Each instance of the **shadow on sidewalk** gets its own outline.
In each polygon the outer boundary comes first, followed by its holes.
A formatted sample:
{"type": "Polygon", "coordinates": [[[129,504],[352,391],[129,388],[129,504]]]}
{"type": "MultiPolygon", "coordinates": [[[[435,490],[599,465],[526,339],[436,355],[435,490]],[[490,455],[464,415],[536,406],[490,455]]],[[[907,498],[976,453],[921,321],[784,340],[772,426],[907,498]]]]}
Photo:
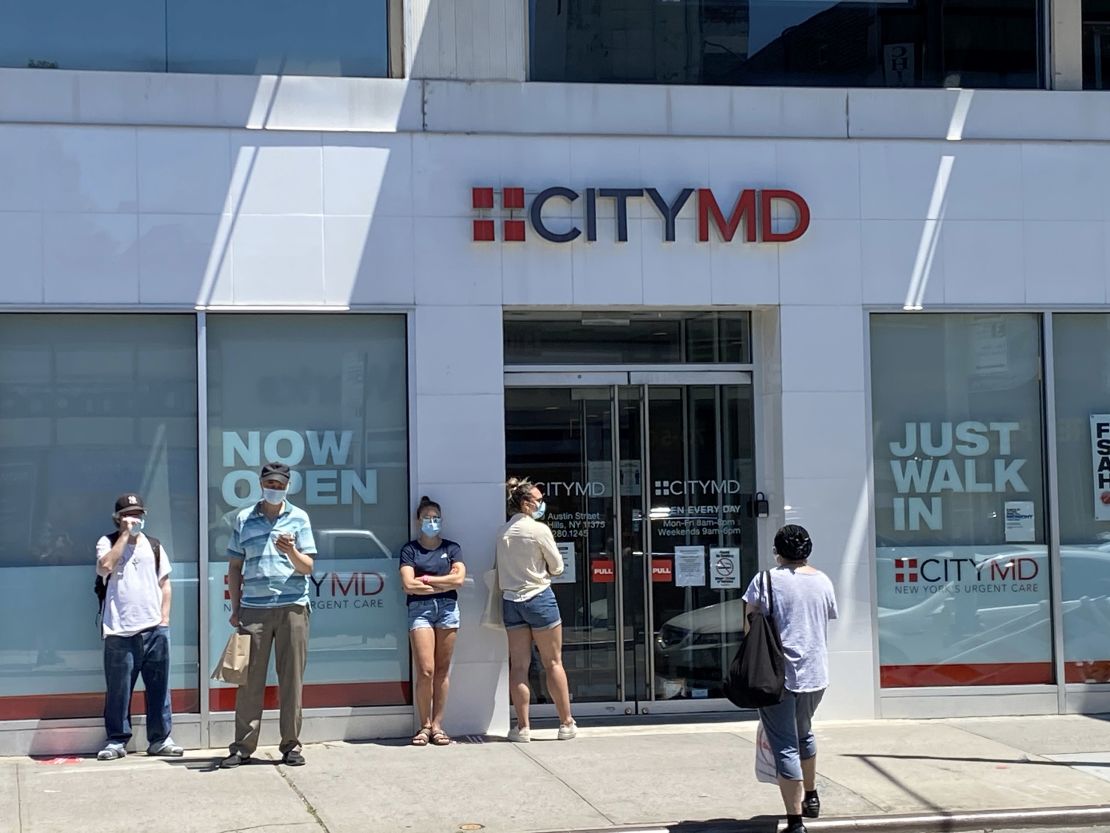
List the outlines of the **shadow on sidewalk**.
{"type": "Polygon", "coordinates": [[[898,760],[949,761],[976,763],[989,763],[1013,765],[1031,765],[1069,767],[1085,766],[1094,767],[1110,767],[1110,762],[1104,761],[1074,761],[998,759],[994,758],[946,756],[894,754],[870,754],[851,753],[838,755],[844,758],[855,758],[871,764],[871,759],[878,758],[898,760]]]}
{"type": "Polygon", "coordinates": [[[780,825],[781,817],[760,815],[743,820],[733,819],[685,820],[668,825],[665,829],[670,833],[776,833],[780,825]]]}

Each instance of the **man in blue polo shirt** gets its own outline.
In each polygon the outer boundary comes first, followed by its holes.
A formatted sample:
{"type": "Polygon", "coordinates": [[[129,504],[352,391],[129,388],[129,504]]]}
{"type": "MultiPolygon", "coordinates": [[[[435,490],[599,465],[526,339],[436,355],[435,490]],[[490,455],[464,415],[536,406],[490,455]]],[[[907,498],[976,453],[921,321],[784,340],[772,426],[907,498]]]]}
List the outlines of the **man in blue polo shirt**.
{"type": "Polygon", "coordinates": [[[260,472],[263,500],[240,511],[233,522],[228,549],[228,584],[231,607],[230,624],[251,637],[251,652],[246,681],[237,690],[235,738],[220,768],[233,768],[249,761],[258,744],[271,644],[275,649],[275,664],[279,683],[280,723],[282,763],[296,767],[305,763],[299,738],[302,722],[302,690],[309,632],[309,577],[312,573],[316,549],[308,514],[285,500],[290,476],[289,467],[282,463],[266,463],[260,472]]]}

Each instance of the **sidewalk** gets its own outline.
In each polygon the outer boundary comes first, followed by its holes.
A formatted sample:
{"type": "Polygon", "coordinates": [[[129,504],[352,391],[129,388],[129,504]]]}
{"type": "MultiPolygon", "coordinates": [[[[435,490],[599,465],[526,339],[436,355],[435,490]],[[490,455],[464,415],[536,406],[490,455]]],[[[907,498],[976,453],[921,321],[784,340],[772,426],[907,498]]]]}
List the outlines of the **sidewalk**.
{"type": "MultiPolygon", "coordinates": [[[[224,751],[192,752],[176,762],[130,754],[124,761],[0,759],[0,833],[120,833],[222,833],[249,829],[253,833],[455,833],[466,830],[506,833],[538,831],[645,829],[655,831],[772,830],[782,807],[775,786],[756,783],[753,773],[754,722],[706,722],[675,725],[595,726],[584,720],[578,739],[557,743],[554,729],[533,729],[533,743],[515,746],[498,738],[465,738],[450,747],[413,748],[401,741],[337,742],[306,747],[307,767],[293,769],[262,761],[233,771],[212,771],[211,764],[224,751]]],[[[1101,823],[1110,826],[1110,718],[1069,716],[915,721],[817,722],[823,818],[809,824],[811,831],[861,829],[872,823],[889,824],[893,814],[918,813],[933,819],[912,824],[917,829],[953,829],[960,825],[940,824],[936,816],[970,810],[1030,810],[1065,807],[1101,808],[1101,823]]],[[[1040,826],[1084,825],[1099,818],[1057,820],[1040,826]]],[[[263,749],[263,758],[277,758],[275,749],[263,749]]]]}

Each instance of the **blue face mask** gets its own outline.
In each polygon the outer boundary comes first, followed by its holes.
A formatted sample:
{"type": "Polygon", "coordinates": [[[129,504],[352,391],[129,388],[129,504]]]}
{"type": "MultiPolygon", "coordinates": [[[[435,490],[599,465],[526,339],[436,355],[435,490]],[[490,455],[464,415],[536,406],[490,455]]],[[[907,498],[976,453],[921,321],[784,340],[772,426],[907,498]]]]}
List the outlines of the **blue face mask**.
{"type": "Polygon", "coordinates": [[[426,518],[421,521],[421,530],[423,534],[429,537],[437,537],[441,527],[441,520],[438,518],[426,518]]]}
{"type": "MultiPolygon", "coordinates": [[[[134,519],[134,523],[131,526],[130,535],[137,536],[143,531],[145,524],[145,519],[140,517],[134,519]]],[[[126,524],[121,520],[121,530],[126,530],[126,524]]]]}
{"type": "Polygon", "coordinates": [[[538,520],[542,519],[546,511],[546,505],[545,501],[541,501],[538,506],[536,510],[531,513],[531,518],[538,520]]]}

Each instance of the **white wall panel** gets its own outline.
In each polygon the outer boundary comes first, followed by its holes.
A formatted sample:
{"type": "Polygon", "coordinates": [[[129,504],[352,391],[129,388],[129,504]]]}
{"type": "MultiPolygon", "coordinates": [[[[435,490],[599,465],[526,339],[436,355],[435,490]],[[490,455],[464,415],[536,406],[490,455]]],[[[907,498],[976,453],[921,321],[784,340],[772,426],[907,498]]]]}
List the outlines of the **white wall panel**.
{"type": "Polygon", "coordinates": [[[243,215],[235,218],[231,231],[234,303],[259,305],[288,304],[324,304],[322,220],[320,216],[283,216],[243,215]]]}
{"type": "MultiPolygon", "coordinates": [[[[500,305],[502,296],[501,243],[475,243],[472,238],[472,228],[469,215],[465,217],[433,217],[421,218],[417,221],[415,251],[415,295],[417,304],[500,305]]],[[[466,195],[469,204],[469,190],[466,195]]]]}
{"type": "Polygon", "coordinates": [[[865,384],[864,359],[864,321],[859,306],[810,306],[784,305],[781,309],[780,323],[782,338],[782,390],[794,392],[821,391],[863,391],[865,384]]]}
{"type": "Polygon", "coordinates": [[[47,214],[44,219],[44,301],[49,304],[66,305],[93,304],[135,304],[139,302],[138,233],[138,217],[134,214],[67,214],[47,214]]]}
{"type": "Polygon", "coordinates": [[[872,651],[833,651],[829,653],[830,685],[823,698],[817,718],[826,720],[872,718],[876,715],[878,681],[872,651]]]}
{"type": "Polygon", "coordinates": [[[134,212],[138,208],[136,162],[136,131],[131,128],[47,127],[39,131],[41,175],[44,208],[49,211],[66,212],[134,212]]]}
{"type": "Polygon", "coordinates": [[[236,132],[231,135],[231,156],[233,171],[226,210],[233,213],[278,215],[289,214],[319,214],[323,213],[322,152],[320,135],[313,133],[271,134],[255,132],[236,132]]]}
{"type": "Polygon", "coordinates": [[[139,215],[139,301],[144,304],[170,304],[183,306],[232,304],[233,300],[232,273],[232,257],[228,235],[232,219],[230,215],[174,214],[151,214],[139,215]]]}
{"type": "Polygon", "coordinates": [[[41,162],[42,128],[23,125],[0,125],[0,184],[0,211],[39,211],[43,204],[43,190],[41,182],[41,162]]]}
{"type": "MultiPolygon", "coordinates": [[[[416,394],[417,418],[415,428],[417,462],[416,481],[446,483],[503,482],[505,453],[504,424],[504,395],[500,393],[455,395],[416,394]]],[[[499,500],[497,508],[499,512],[503,509],[503,502],[499,500]]]]}
{"type": "Polygon", "coordinates": [[[1045,222],[1024,222],[1022,233],[1026,288],[1025,300],[1032,304],[1104,304],[1107,300],[1106,241],[1104,223],[1100,221],[1045,222]]]}
{"type": "MultiPolygon", "coordinates": [[[[501,394],[504,388],[502,346],[502,315],[500,306],[468,307],[421,305],[416,312],[416,392],[423,395],[476,394],[501,394]]],[[[485,430],[497,431],[496,424],[485,430]]]]}
{"type": "Polygon", "coordinates": [[[785,141],[776,143],[777,163],[777,187],[795,190],[804,196],[814,220],[835,219],[857,219],[861,216],[859,143],[820,141],[785,141]]]}
{"type": "Polygon", "coordinates": [[[43,215],[36,212],[6,212],[0,212],[0,249],[3,253],[3,265],[0,269],[0,293],[0,303],[41,303],[44,299],[44,284],[43,280],[44,264],[43,215]]]}
{"type": "Polygon", "coordinates": [[[388,135],[366,135],[328,136],[322,147],[323,181],[323,210],[327,215],[368,215],[398,217],[411,217],[413,209],[412,134],[388,135]]]}
{"type": "Polygon", "coordinates": [[[323,221],[324,282],[326,303],[340,305],[413,304],[415,295],[414,272],[415,250],[414,222],[411,217],[370,216],[324,216],[323,221]]]}
{"type": "Polygon", "coordinates": [[[942,223],[937,220],[864,220],[861,224],[861,269],[862,299],[864,304],[922,305],[929,308],[944,301],[944,260],[939,248],[942,223]]]}
{"type": "Polygon", "coordinates": [[[779,254],[780,270],[780,296],[782,304],[860,304],[862,297],[859,275],[861,270],[860,223],[856,220],[827,220],[813,223],[803,237],[789,244],[780,244],[779,254]]]}
{"type": "Polygon", "coordinates": [[[171,214],[191,213],[212,215],[222,212],[227,201],[231,170],[231,148],[229,132],[222,130],[155,129],[138,131],[137,140],[138,198],[139,210],[145,212],[171,214]]]}
{"type": "Polygon", "coordinates": [[[1110,184],[1110,147],[1094,144],[1026,144],[1022,146],[1023,218],[1030,220],[1095,220],[1110,219],[1106,197],[1110,184]]]}
{"type": "Polygon", "coordinates": [[[939,246],[944,262],[945,302],[949,304],[1019,304],[1025,301],[1025,282],[1022,258],[1023,246],[1022,237],[1023,223],[1008,221],[946,221],[942,227],[939,246]]]}
{"type": "Polygon", "coordinates": [[[585,306],[625,305],[633,306],[642,304],[644,292],[642,238],[641,221],[632,217],[629,209],[628,242],[617,242],[609,222],[599,218],[598,241],[589,243],[582,236],[572,243],[573,273],[573,299],[575,304],[585,306]]]}
{"type": "Polygon", "coordinates": [[[778,304],[780,295],[779,264],[781,246],[777,244],[751,244],[738,240],[726,243],[715,238],[715,232],[711,232],[710,250],[711,294],[712,303],[729,305],[778,304]]]}
{"type": "Polygon", "coordinates": [[[573,248],[571,244],[556,244],[536,239],[532,234],[527,244],[506,245],[502,249],[502,268],[503,272],[502,303],[508,306],[571,305],[573,301],[573,248]]]}
{"type": "MultiPolygon", "coordinates": [[[[868,417],[862,392],[783,392],[783,407],[784,477],[788,480],[795,478],[823,479],[830,478],[838,480],[862,475],[866,471],[865,456],[865,431],[868,417]]],[[[822,335],[813,333],[814,349],[820,349],[822,335]]]]}
{"type": "Polygon", "coordinates": [[[674,242],[664,242],[664,223],[662,219],[648,216],[641,221],[641,246],[643,293],[643,304],[664,306],[708,306],[713,303],[710,246],[696,241],[697,224],[694,219],[678,219],[676,223],[674,242]]]}

